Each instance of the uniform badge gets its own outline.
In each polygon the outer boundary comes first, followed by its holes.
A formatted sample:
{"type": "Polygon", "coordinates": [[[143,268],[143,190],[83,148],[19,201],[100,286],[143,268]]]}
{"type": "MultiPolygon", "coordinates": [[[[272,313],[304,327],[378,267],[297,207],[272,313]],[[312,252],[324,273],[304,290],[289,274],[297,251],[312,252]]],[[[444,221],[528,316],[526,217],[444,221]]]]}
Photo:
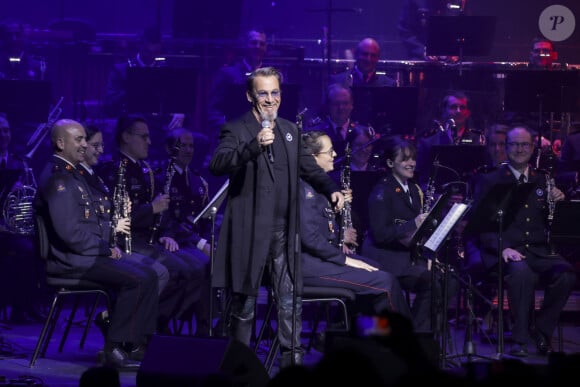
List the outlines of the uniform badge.
{"type": "Polygon", "coordinates": [[[60,193],[61,192],[65,192],[66,190],[66,189],[65,185],[61,182],[60,182],[57,184],[56,191],[60,193]]]}
{"type": "Polygon", "coordinates": [[[544,190],[541,188],[537,188],[536,190],[536,194],[539,198],[540,197],[544,196],[544,190]]]}
{"type": "Polygon", "coordinates": [[[314,196],[313,192],[310,190],[309,189],[306,193],[306,199],[312,199],[314,196]]]}
{"type": "Polygon", "coordinates": [[[293,139],[292,135],[290,133],[286,133],[285,137],[286,139],[286,141],[291,142],[293,139]]]}
{"type": "Polygon", "coordinates": [[[399,187],[398,186],[395,190],[395,192],[400,193],[401,192],[401,188],[399,187]]]}

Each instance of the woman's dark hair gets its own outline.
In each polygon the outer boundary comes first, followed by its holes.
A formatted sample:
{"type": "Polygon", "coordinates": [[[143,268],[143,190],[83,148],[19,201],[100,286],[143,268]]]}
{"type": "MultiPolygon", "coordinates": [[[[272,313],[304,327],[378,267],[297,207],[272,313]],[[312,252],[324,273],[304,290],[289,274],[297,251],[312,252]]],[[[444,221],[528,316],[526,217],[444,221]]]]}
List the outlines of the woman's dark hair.
{"type": "Polygon", "coordinates": [[[85,123],[87,122],[83,123],[83,126],[85,130],[86,136],[86,141],[89,141],[95,134],[100,133],[102,132],[100,128],[98,128],[95,124],[91,123],[85,123]]]}
{"type": "Polygon", "coordinates": [[[312,131],[307,131],[302,134],[302,144],[305,149],[311,154],[318,154],[322,149],[322,144],[319,137],[325,136],[329,135],[323,131],[314,130],[312,131]]]}
{"type": "Polygon", "coordinates": [[[390,138],[387,145],[385,148],[384,156],[385,164],[387,160],[394,161],[399,153],[403,155],[403,160],[416,159],[417,152],[415,146],[410,142],[402,139],[398,137],[390,138]]]}

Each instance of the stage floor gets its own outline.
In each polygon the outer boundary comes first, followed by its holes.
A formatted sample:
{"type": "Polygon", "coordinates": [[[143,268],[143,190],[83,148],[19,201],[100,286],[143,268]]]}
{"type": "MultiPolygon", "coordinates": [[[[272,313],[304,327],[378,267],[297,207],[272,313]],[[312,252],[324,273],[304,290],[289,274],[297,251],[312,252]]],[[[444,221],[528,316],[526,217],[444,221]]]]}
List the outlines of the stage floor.
{"type": "MultiPolygon", "coordinates": [[[[97,365],[97,354],[103,344],[103,339],[97,327],[92,325],[84,349],[80,349],[79,345],[84,324],[82,312],[77,312],[78,318],[75,322],[62,352],[57,351],[68,313],[66,308],[61,315],[61,319],[50,343],[45,357],[37,360],[34,368],[29,368],[29,362],[42,327],[42,323],[32,323],[14,324],[7,321],[0,321],[0,385],[53,386],[78,386],[80,376],[86,369],[97,365]],[[21,384],[9,384],[9,380],[18,380],[21,384]]],[[[461,355],[453,360],[446,361],[444,369],[454,373],[463,371],[468,359],[462,355],[464,346],[465,325],[461,316],[457,320],[451,312],[450,319],[449,339],[447,343],[447,355],[461,355]]],[[[580,321],[577,314],[567,313],[563,318],[564,354],[575,354],[580,352],[580,321]]],[[[482,330],[476,329],[472,336],[476,354],[488,357],[493,360],[475,358],[473,361],[492,361],[497,358],[497,346],[493,339],[494,335],[493,331],[487,334],[482,330]]],[[[537,355],[533,343],[529,343],[530,355],[521,361],[528,364],[543,366],[548,364],[548,357],[537,355]]],[[[120,377],[122,387],[137,386],[135,372],[121,372],[120,377]]],[[[314,349],[305,355],[305,364],[312,367],[322,358],[323,354],[314,349]]],[[[257,356],[263,362],[267,348],[263,345],[257,356]]],[[[505,353],[510,350],[509,332],[506,332],[505,353]]],[[[269,376],[273,377],[278,370],[276,361],[269,376]]],[[[553,348],[558,349],[557,336],[553,338],[553,348]]],[[[304,343],[306,346],[308,326],[305,326],[304,343]]],[[[508,359],[509,355],[504,355],[501,359],[508,359]]]]}

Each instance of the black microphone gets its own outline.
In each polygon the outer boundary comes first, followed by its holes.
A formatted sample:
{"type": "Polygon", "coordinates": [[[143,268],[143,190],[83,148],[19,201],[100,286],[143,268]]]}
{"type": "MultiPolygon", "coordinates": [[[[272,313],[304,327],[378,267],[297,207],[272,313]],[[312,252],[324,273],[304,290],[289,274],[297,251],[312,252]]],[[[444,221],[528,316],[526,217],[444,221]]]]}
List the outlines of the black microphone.
{"type": "MultiPolygon", "coordinates": [[[[269,161],[272,163],[274,163],[274,157],[271,144],[270,146],[269,144],[267,147],[266,145],[266,150],[268,157],[269,161]]],[[[263,120],[261,124],[262,128],[271,128],[271,121],[266,119],[267,120],[263,120]]]]}

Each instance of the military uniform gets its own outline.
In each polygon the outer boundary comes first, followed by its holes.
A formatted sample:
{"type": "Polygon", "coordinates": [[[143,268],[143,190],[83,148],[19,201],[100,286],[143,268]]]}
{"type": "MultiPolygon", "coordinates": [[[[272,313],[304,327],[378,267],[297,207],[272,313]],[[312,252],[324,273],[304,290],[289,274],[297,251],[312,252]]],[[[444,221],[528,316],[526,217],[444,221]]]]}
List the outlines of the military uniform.
{"type": "MultiPolygon", "coordinates": [[[[515,198],[521,202],[506,207],[507,211],[505,215],[506,223],[502,233],[503,248],[513,248],[527,257],[521,261],[510,261],[504,264],[504,271],[511,311],[514,321],[512,329],[512,338],[514,342],[524,344],[528,342],[531,319],[530,313],[533,309],[536,285],[539,277],[540,284],[545,285],[544,301],[535,318],[535,328],[549,340],[554,332],[561,312],[576,281],[576,275],[571,264],[558,254],[551,255],[546,235],[547,228],[546,177],[544,173],[528,167],[528,181],[531,185],[526,197],[523,193],[515,198]]],[[[474,196],[476,207],[494,185],[501,184],[513,184],[515,189],[518,180],[508,164],[502,164],[497,170],[481,177],[474,196]]],[[[483,264],[489,270],[495,270],[499,261],[498,240],[498,232],[486,232],[479,233],[478,241],[483,264]]],[[[494,212],[489,210],[489,215],[493,216],[494,212]]]]}
{"type": "Polygon", "coordinates": [[[116,183],[117,171],[120,161],[126,162],[125,177],[126,188],[131,202],[131,237],[133,251],[156,260],[168,269],[170,276],[169,282],[161,295],[159,328],[164,330],[170,319],[180,316],[192,306],[200,298],[200,285],[203,278],[203,272],[178,256],[168,251],[156,240],[153,244],[148,244],[152,228],[156,221],[152,206],[155,190],[154,172],[145,161],[135,161],[121,153],[116,160],[103,164],[97,172],[105,182],[109,190],[113,190],[116,183]]]}
{"type": "MultiPolygon", "coordinates": [[[[308,184],[301,181],[300,191],[302,250],[301,254],[303,281],[306,286],[342,287],[350,289],[360,296],[364,295],[371,296],[371,305],[364,305],[359,302],[359,307],[366,313],[381,313],[385,310],[392,310],[410,318],[410,311],[401,290],[399,282],[392,274],[381,270],[372,272],[346,265],[346,256],[338,246],[338,238],[340,227],[337,223],[335,213],[326,197],[318,193],[308,184]]],[[[367,258],[352,253],[348,256],[364,261],[376,267],[381,266],[367,258]]]]}
{"type": "Polygon", "coordinates": [[[48,275],[89,280],[114,290],[117,295],[106,342],[144,344],[147,336],[155,333],[155,323],[151,316],[157,316],[158,298],[158,285],[156,273],[148,267],[121,259],[117,260],[110,258],[111,252],[107,238],[108,223],[102,221],[88,185],[76,168],[63,159],[55,155],[47,165],[41,175],[38,193],[35,202],[35,210],[43,219],[46,226],[50,248],[46,268],[48,275]]]}

